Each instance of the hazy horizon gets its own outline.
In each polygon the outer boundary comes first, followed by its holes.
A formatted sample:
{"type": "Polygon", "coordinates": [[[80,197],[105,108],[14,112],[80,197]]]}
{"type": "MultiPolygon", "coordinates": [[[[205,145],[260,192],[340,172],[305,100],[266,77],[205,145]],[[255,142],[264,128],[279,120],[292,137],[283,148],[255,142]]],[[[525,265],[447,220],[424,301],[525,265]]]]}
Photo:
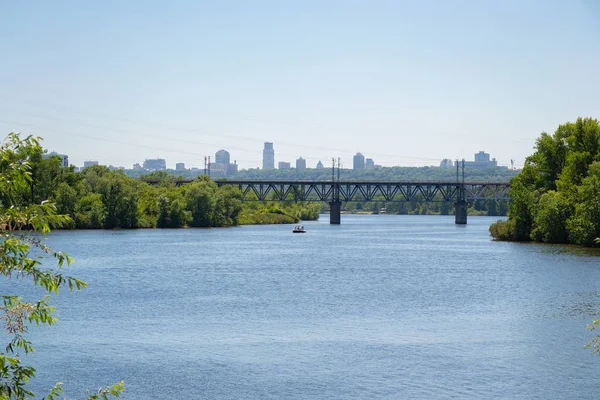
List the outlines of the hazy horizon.
{"type": "Polygon", "coordinates": [[[473,160],[473,154],[483,149],[505,167],[514,159],[519,168],[542,131],[553,132],[559,124],[581,117],[599,117],[600,59],[600,5],[592,1],[423,2],[379,1],[366,3],[357,1],[255,2],[208,2],[174,1],[166,5],[139,1],[83,3],[73,1],[0,4],[5,20],[0,27],[0,45],[5,59],[0,68],[0,129],[5,135],[14,130],[44,137],[44,148],[68,155],[70,163],[81,166],[86,159],[128,168],[147,159],[165,158],[169,168],[182,161],[189,167],[204,167],[204,157],[226,148],[242,169],[261,167],[263,142],[274,142],[275,160],[291,162],[302,156],[312,168],[320,159],[327,168],[332,157],[341,157],[344,168],[350,168],[356,151],[384,166],[437,166],[443,158],[473,160]]]}

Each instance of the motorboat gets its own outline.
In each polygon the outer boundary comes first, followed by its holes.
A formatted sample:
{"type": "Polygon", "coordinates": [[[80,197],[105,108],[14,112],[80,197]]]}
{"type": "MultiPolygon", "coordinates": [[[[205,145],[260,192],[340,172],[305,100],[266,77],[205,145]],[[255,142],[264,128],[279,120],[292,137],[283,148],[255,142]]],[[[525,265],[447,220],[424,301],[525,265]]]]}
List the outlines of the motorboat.
{"type": "Polygon", "coordinates": [[[296,225],[293,230],[293,233],[306,233],[306,231],[303,225],[296,225]]]}

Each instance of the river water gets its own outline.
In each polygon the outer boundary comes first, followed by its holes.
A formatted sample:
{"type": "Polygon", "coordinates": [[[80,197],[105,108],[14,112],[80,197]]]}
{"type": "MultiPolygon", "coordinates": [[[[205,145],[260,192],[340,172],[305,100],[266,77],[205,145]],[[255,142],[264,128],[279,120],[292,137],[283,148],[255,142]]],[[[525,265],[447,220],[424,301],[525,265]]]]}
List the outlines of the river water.
{"type": "MultiPolygon", "coordinates": [[[[571,247],[491,242],[487,228],[495,218],[470,217],[468,226],[455,226],[452,216],[343,215],[341,226],[331,226],[325,214],[320,221],[305,223],[307,234],[292,234],[290,225],[204,229],[53,232],[46,241],[76,258],[71,273],[87,281],[90,287],[78,293],[62,292],[54,303],[59,309],[60,322],[52,327],[34,328],[30,334],[38,351],[28,358],[39,369],[33,388],[40,390],[62,380],[69,398],[83,398],[82,387],[91,389],[120,380],[126,381],[125,399],[578,399],[597,398],[600,392],[600,358],[583,347],[594,335],[585,328],[600,306],[600,253],[571,247]]],[[[31,294],[30,283],[1,282],[0,293],[19,291],[31,294]]]]}

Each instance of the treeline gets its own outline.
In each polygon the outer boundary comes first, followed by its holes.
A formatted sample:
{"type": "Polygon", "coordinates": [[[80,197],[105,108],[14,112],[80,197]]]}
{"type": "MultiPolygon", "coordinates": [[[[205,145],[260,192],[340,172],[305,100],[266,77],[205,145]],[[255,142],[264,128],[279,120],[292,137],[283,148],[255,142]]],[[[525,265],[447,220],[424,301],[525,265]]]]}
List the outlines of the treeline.
{"type": "MultiPolygon", "coordinates": [[[[371,169],[360,170],[340,169],[340,179],[362,181],[369,180],[392,181],[456,181],[456,168],[424,167],[379,167],[371,169]]],[[[322,169],[307,169],[303,170],[289,169],[280,169],[266,170],[254,169],[242,170],[237,173],[234,179],[280,179],[332,180],[332,168],[324,168],[322,169]]],[[[484,181],[507,182],[512,178],[517,175],[517,171],[502,167],[485,168],[465,167],[465,181],[484,181]]],[[[462,180],[462,169],[460,173],[462,180]]]]}
{"type": "Polygon", "coordinates": [[[552,243],[568,243],[587,246],[593,245],[596,238],[600,237],[600,126],[598,120],[589,118],[579,118],[576,122],[561,124],[552,136],[544,132],[536,141],[535,152],[527,158],[522,172],[511,181],[510,195],[512,199],[509,210],[507,221],[498,221],[489,228],[493,237],[500,240],[533,241],[552,243]]]}
{"type": "MultiPolygon", "coordinates": [[[[356,180],[361,181],[370,180],[393,181],[456,181],[456,168],[426,167],[376,167],[378,168],[362,170],[340,169],[340,176],[341,180],[356,180]]],[[[245,179],[258,180],[262,179],[285,180],[332,180],[332,168],[308,168],[304,170],[288,169],[281,169],[263,170],[257,168],[253,169],[241,170],[234,176],[228,179],[245,179]]],[[[473,167],[465,167],[465,181],[486,181],[507,182],[519,172],[503,167],[491,167],[487,168],[473,167]]],[[[191,179],[203,174],[203,170],[189,170],[167,170],[163,172],[186,179],[191,179]]],[[[141,178],[149,172],[137,170],[128,169],[124,171],[126,175],[136,178],[141,178]]]]}
{"type": "Polygon", "coordinates": [[[164,173],[155,174],[150,178],[158,178],[160,183],[152,185],[142,180],[129,177],[121,171],[111,171],[105,166],[94,166],[75,173],[73,167],[62,167],[60,158],[56,156],[45,158],[42,146],[26,147],[19,155],[20,161],[28,163],[29,179],[14,186],[10,193],[0,193],[0,201],[3,208],[17,207],[49,201],[55,204],[57,213],[69,216],[71,220],[63,228],[99,229],[128,228],[140,228],[219,227],[232,226],[240,224],[271,223],[295,223],[301,219],[308,220],[319,219],[319,204],[269,203],[242,203],[240,190],[231,186],[220,186],[206,177],[200,177],[190,184],[175,186],[174,177],[164,173]]]}

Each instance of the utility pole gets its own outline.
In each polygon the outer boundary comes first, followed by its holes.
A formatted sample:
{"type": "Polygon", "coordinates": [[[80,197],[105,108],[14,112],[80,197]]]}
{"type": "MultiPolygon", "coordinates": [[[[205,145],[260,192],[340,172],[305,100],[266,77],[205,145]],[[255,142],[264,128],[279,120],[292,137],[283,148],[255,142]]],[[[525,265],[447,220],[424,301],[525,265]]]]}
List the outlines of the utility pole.
{"type": "Polygon", "coordinates": [[[456,181],[458,185],[459,182],[459,161],[457,158],[455,163],[456,165],[456,181]]]}
{"type": "Polygon", "coordinates": [[[338,157],[337,172],[337,180],[339,184],[340,181],[340,173],[341,161],[340,157],[338,157]]]}
{"type": "Polygon", "coordinates": [[[210,173],[211,163],[211,159],[209,155],[208,158],[208,176],[210,179],[210,173]]]}
{"type": "Polygon", "coordinates": [[[205,155],[204,160],[204,175],[207,175],[207,158],[205,155]]]}
{"type": "Polygon", "coordinates": [[[464,186],[465,180],[465,160],[463,157],[462,162],[462,182],[464,186]]]}
{"type": "Polygon", "coordinates": [[[335,159],[336,158],[332,157],[332,182],[335,182],[335,170],[336,164],[335,159]]]}

